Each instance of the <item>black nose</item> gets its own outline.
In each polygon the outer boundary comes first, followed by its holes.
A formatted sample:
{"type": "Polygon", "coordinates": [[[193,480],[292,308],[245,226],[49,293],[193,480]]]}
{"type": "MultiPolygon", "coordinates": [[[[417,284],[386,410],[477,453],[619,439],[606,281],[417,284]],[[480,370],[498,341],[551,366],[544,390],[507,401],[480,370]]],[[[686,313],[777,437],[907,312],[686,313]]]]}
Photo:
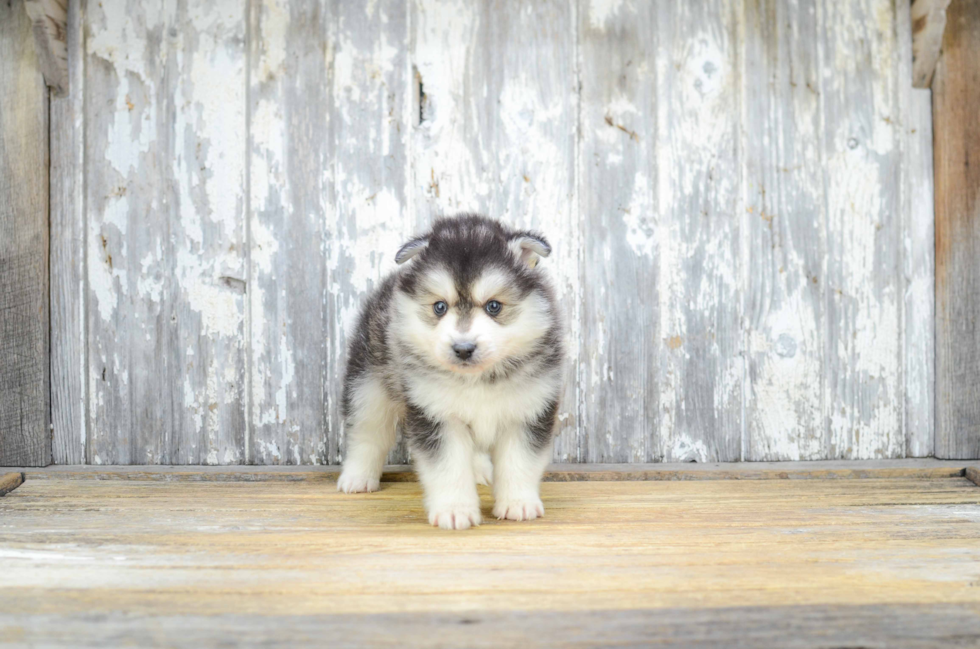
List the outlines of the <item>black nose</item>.
{"type": "Polygon", "coordinates": [[[471,357],[476,348],[476,344],[472,343],[457,343],[452,346],[452,348],[458,358],[465,361],[471,357]]]}

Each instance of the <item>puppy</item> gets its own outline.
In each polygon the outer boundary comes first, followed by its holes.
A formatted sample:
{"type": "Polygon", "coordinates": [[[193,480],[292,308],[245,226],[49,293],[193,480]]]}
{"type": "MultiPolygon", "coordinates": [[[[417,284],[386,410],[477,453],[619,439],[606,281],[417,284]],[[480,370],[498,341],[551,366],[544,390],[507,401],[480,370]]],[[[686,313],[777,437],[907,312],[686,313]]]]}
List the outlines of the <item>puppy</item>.
{"type": "Polygon", "coordinates": [[[481,515],[476,484],[492,482],[495,501],[493,513],[498,519],[531,520],[544,515],[538,485],[549,460],[562,383],[564,354],[562,328],[553,289],[537,262],[552,252],[549,243],[537,233],[513,230],[486,217],[465,214],[436,221],[430,232],[404,243],[394,259],[402,267],[386,278],[365,304],[350,344],[343,398],[347,451],[337,489],[347,493],[377,491],[385,459],[395,440],[399,426],[408,442],[423,489],[429,523],[445,529],[466,529],[481,523],[481,515]]]}

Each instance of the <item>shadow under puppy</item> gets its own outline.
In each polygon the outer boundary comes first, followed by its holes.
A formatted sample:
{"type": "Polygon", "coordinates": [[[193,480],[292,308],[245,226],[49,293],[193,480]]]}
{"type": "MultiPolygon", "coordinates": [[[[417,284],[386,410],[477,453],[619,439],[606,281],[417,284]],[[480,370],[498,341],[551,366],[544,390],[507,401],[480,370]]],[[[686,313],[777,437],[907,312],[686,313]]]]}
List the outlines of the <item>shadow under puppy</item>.
{"type": "Polygon", "coordinates": [[[564,355],[562,326],[551,284],[537,262],[552,251],[546,240],[536,233],[512,230],[492,219],[465,214],[436,221],[430,233],[410,240],[397,253],[396,262],[403,266],[386,278],[364,305],[350,344],[343,398],[347,451],[337,489],[348,493],[378,490],[385,458],[396,440],[396,429],[402,425],[422,484],[430,524],[447,529],[466,529],[482,522],[476,483],[493,484],[495,503],[492,514],[501,519],[532,520],[544,514],[538,486],[550,456],[563,374],[564,355]]]}

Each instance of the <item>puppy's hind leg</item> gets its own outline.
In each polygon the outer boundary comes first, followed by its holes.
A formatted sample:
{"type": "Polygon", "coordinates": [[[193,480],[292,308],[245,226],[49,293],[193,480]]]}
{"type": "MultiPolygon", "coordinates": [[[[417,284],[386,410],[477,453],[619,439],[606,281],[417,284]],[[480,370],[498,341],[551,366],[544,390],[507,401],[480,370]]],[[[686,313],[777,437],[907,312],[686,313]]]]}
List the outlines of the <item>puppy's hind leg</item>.
{"type": "Polygon", "coordinates": [[[347,417],[345,422],[346,438],[346,452],[341,475],[338,481],[338,490],[347,493],[378,491],[385,460],[396,440],[396,429],[399,409],[391,400],[380,380],[374,377],[366,376],[351,387],[347,417]]]}

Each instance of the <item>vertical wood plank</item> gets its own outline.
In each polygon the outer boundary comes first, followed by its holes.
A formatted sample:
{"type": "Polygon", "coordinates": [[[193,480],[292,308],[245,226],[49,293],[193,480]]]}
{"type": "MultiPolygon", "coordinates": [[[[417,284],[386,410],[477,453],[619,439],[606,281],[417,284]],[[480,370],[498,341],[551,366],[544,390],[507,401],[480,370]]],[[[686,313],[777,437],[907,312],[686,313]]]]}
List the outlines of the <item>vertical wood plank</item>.
{"type": "Polygon", "coordinates": [[[171,37],[167,30],[174,9],[172,4],[138,8],[130,14],[123,0],[98,3],[85,3],[83,8],[85,45],[83,182],[86,223],[87,340],[89,413],[87,461],[94,464],[170,463],[169,444],[175,432],[172,385],[177,372],[172,352],[171,319],[177,317],[169,271],[172,257],[168,226],[172,201],[168,189],[172,129],[166,55],[171,37]]]}
{"type": "Polygon", "coordinates": [[[516,10],[500,0],[484,4],[482,22],[488,29],[477,61],[496,61],[487,68],[485,103],[480,107],[487,125],[482,140],[496,158],[492,174],[490,214],[516,227],[539,230],[553,243],[553,253],[545,262],[553,280],[566,325],[567,366],[554,451],[556,461],[579,461],[583,456],[581,386],[582,292],[583,213],[578,209],[576,159],[579,102],[576,63],[576,21],[573,4],[564,0],[526,3],[516,10]]]}
{"type": "Polygon", "coordinates": [[[86,5],[85,168],[87,231],[90,428],[89,461],[95,463],[240,463],[244,422],[244,141],[244,11],[234,2],[203,6],[172,3],[132,7],[121,1],[86,5]]]}
{"type": "Polygon", "coordinates": [[[87,418],[86,387],[88,374],[85,319],[87,296],[85,273],[84,148],[84,54],[81,7],[78,1],[68,5],[67,40],[68,62],[67,95],[61,98],[51,97],[50,115],[51,170],[50,181],[51,371],[51,395],[53,459],[54,464],[84,464],[86,460],[87,418]]]}
{"type": "Polygon", "coordinates": [[[327,302],[330,289],[328,228],[335,218],[332,178],[335,171],[332,141],[332,60],[334,53],[332,4],[269,0],[252,3],[250,35],[249,104],[249,194],[250,417],[249,462],[259,464],[321,464],[329,462],[328,439],[331,418],[328,394],[340,371],[329,354],[331,335],[327,302]]]}
{"type": "MultiPolygon", "coordinates": [[[[256,291],[251,297],[253,458],[256,463],[338,463],[341,459],[342,430],[339,408],[347,336],[363,297],[393,265],[394,252],[411,230],[406,213],[406,160],[408,79],[406,6],[401,2],[381,2],[366,7],[354,4],[322,5],[264,3],[257,15],[253,32],[251,183],[252,276],[256,291]]],[[[392,460],[404,462],[404,455],[396,453],[392,460]]]]}
{"type": "Polygon", "coordinates": [[[936,311],[936,418],[935,455],[941,458],[980,459],[980,166],[973,160],[980,149],[980,126],[975,110],[980,103],[980,4],[956,0],[949,6],[941,56],[933,81],[933,120],[935,149],[936,311]]]}
{"type": "Polygon", "coordinates": [[[173,47],[168,72],[172,81],[173,103],[167,107],[172,125],[173,221],[169,224],[176,320],[170,331],[176,370],[172,391],[177,420],[170,451],[172,464],[238,464],[244,462],[246,361],[245,303],[247,287],[245,219],[246,87],[246,8],[235,0],[221,0],[214,3],[178,3],[175,18],[167,33],[173,47]]]}
{"type": "Polygon", "coordinates": [[[909,179],[907,186],[908,220],[903,228],[905,240],[905,302],[904,309],[905,407],[906,457],[928,457],[933,455],[934,449],[936,376],[935,371],[936,352],[935,319],[935,236],[931,94],[929,90],[910,89],[910,122],[907,128],[908,147],[905,163],[909,179]]]}
{"type": "Polygon", "coordinates": [[[696,3],[664,3],[658,7],[657,106],[657,178],[658,204],[660,341],[664,348],[660,376],[660,450],[657,457],[670,461],[729,461],[740,459],[743,379],[742,338],[740,322],[739,257],[740,186],[739,145],[740,114],[732,108],[740,105],[741,84],[737,15],[739,4],[733,0],[714,0],[696,3]]]}
{"type": "MultiPolygon", "coordinates": [[[[348,335],[367,296],[395,266],[394,256],[401,244],[415,232],[408,199],[408,141],[419,110],[414,104],[412,86],[415,82],[409,65],[409,4],[401,0],[384,0],[366,5],[341,2],[336,5],[332,118],[335,162],[335,183],[336,215],[329,226],[331,289],[328,300],[329,316],[329,357],[335,378],[327,386],[329,457],[333,463],[341,460],[343,431],[339,411],[348,335]]],[[[403,463],[409,459],[404,441],[389,455],[389,462],[403,463]]]]}
{"type": "Polygon", "coordinates": [[[330,130],[333,41],[331,4],[324,2],[277,2],[253,2],[250,35],[249,103],[250,267],[249,295],[250,331],[250,420],[249,461],[258,464],[325,464],[328,459],[326,440],[329,418],[327,394],[337,371],[328,355],[330,335],[326,302],[329,288],[326,232],[334,218],[332,175],[335,171],[330,130]]]}
{"type": "Polygon", "coordinates": [[[575,378],[582,383],[581,425],[586,438],[585,457],[594,462],[648,462],[661,459],[659,358],[670,350],[660,338],[658,260],[660,252],[656,160],[657,130],[657,7],[652,3],[613,6],[593,1],[582,8],[578,17],[581,68],[580,153],[579,201],[584,242],[583,266],[587,280],[582,282],[582,372],[575,378]]]}
{"type": "Polygon", "coordinates": [[[420,228],[435,216],[475,210],[517,226],[539,228],[556,246],[548,261],[569,327],[570,365],[560,414],[561,434],[556,444],[555,457],[563,461],[582,460],[578,395],[578,345],[581,333],[580,276],[581,229],[575,207],[575,140],[578,105],[575,66],[576,29],[572,3],[564,1],[529,3],[517,7],[489,0],[476,3],[445,0],[418,0],[412,4],[413,57],[421,84],[422,116],[412,144],[413,203],[420,228]]]}
{"type": "Polygon", "coordinates": [[[49,344],[48,210],[49,206],[48,165],[48,93],[40,71],[29,18],[21,0],[0,4],[0,466],[43,466],[51,463],[49,344]]]}
{"type": "Polygon", "coordinates": [[[870,0],[843,2],[822,0],[817,8],[818,32],[821,38],[821,104],[823,124],[822,144],[825,173],[826,217],[826,361],[824,383],[829,458],[898,458],[905,454],[903,355],[902,209],[905,116],[900,100],[900,88],[909,86],[908,76],[898,79],[898,60],[901,50],[897,34],[894,4],[870,0]]]}
{"type": "Polygon", "coordinates": [[[745,461],[817,460],[826,454],[821,382],[824,369],[823,320],[824,203],[820,144],[820,77],[815,1],[765,0],[745,3],[744,68],[744,140],[743,163],[745,202],[744,229],[746,357],[747,361],[745,461]]]}
{"type": "Polygon", "coordinates": [[[899,48],[897,79],[900,101],[905,118],[900,125],[902,135],[902,221],[901,225],[904,293],[903,316],[903,350],[905,455],[909,457],[927,457],[933,455],[935,418],[935,247],[931,92],[905,84],[902,79],[918,78],[913,69],[919,62],[918,56],[913,63],[915,11],[910,8],[908,0],[896,2],[896,25],[899,48]]]}

